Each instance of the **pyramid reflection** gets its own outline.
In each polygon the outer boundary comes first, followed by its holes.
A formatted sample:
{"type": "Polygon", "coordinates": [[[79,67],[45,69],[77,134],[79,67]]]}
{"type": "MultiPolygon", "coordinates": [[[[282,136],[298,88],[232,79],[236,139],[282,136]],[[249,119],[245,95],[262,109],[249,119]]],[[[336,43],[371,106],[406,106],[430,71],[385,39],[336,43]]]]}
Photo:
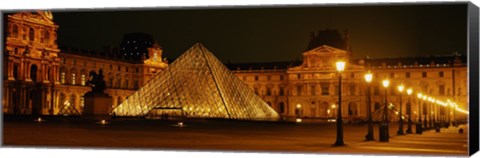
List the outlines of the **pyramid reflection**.
{"type": "Polygon", "coordinates": [[[210,52],[202,45],[197,43],[182,55],[164,70],[159,73],[141,88],[113,110],[111,114],[117,116],[145,116],[149,117],[162,115],[173,116],[178,116],[194,118],[216,118],[239,119],[278,119],[279,115],[227,68],[210,52]]]}

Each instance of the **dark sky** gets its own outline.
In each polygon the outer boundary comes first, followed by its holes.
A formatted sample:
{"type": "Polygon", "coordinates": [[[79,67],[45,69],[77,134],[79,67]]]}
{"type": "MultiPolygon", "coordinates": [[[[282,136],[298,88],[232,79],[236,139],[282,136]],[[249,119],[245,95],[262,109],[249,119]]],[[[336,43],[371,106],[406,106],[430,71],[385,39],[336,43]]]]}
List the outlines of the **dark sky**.
{"type": "Polygon", "coordinates": [[[143,32],[153,35],[155,40],[164,48],[164,56],[171,60],[179,56],[197,41],[202,43],[222,61],[230,60],[235,63],[246,62],[291,61],[300,57],[307,47],[310,33],[329,28],[341,30],[349,30],[354,57],[359,58],[367,55],[373,57],[427,56],[432,55],[448,55],[455,51],[466,55],[467,37],[467,15],[466,4],[433,4],[423,5],[361,6],[312,6],[292,7],[234,8],[207,8],[173,9],[159,8],[136,10],[112,10],[54,11],[54,20],[60,27],[58,33],[58,45],[65,45],[77,48],[99,50],[108,45],[119,46],[124,33],[143,32]]]}

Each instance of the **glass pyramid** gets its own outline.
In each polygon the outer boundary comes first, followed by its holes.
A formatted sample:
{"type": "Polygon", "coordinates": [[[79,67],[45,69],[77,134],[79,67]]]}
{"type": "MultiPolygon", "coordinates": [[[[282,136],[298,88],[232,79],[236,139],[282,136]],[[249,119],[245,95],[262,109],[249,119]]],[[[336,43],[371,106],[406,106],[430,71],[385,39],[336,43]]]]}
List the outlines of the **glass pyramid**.
{"type": "Polygon", "coordinates": [[[164,70],[158,74],[137,91],[130,96],[112,111],[111,115],[120,116],[149,116],[161,114],[169,116],[180,115],[183,117],[198,118],[211,118],[244,119],[254,120],[261,119],[278,119],[279,115],[258,96],[244,83],[227,68],[210,52],[201,44],[197,43],[188,50],[164,70]]]}

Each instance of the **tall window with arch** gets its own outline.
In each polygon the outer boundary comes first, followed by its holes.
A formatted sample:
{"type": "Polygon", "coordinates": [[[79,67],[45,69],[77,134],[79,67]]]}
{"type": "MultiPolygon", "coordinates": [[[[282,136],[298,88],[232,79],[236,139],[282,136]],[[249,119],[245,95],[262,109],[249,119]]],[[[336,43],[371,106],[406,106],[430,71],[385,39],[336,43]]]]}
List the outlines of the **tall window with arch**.
{"type": "Polygon", "coordinates": [[[76,74],[74,73],[71,74],[72,80],[71,81],[72,85],[75,85],[76,84],[75,80],[76,82],[76,74]]]}
{"type": "Polygon", "coordinates": [[[81,76],[81,85],[84,86],[86,85],[86,76],[87,75],[83,74],[81,76]]]}
{"type": "Polygon", "coordinates": [[[48,44],[49,42],[50,44],[50,32],[48,30],[44,30],[44,42],[48,44]]]}
{"type": "Polygon", "coordinates": [[[29,31],[29,36],[28,36],[30,41],[34,41],[35,35],[35,30],[32,28],[30,28],[29,31]]]}
{"type": "Polygon", "coordinates": [[[11,36],[14,38],[18,38],[18,31],[19,33],[18,26],[17,25],[13,25],[11,36]]]}
{"type": "Polygon", "coordinates": [[[60,80],[62,84],[65,84],[66,73],[65,72],[61,72],[61,76],[60,74],[61,78],[61,80],[60,80]]]}

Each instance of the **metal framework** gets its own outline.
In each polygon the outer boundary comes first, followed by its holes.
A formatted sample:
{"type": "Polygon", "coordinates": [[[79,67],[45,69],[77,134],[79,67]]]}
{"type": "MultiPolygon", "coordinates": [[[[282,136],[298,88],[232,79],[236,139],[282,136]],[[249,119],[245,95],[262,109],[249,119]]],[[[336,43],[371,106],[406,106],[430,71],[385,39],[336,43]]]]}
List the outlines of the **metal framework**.
{"type": "Polygon", "coordinates": [[[141,88],[129,97],[112,111],[111,115],[120,116],[144,116],[150,113],[153,109],[178,108],[182,108],[185,117],[212,118],[243,119],[255,120],[258,119],[278,119],[279,115],[265,102],[258,96],[243,82],[229,70],[209,51],[202,45],[197,43],[182,55],[163,71],[159,73],[141,88]]]}

